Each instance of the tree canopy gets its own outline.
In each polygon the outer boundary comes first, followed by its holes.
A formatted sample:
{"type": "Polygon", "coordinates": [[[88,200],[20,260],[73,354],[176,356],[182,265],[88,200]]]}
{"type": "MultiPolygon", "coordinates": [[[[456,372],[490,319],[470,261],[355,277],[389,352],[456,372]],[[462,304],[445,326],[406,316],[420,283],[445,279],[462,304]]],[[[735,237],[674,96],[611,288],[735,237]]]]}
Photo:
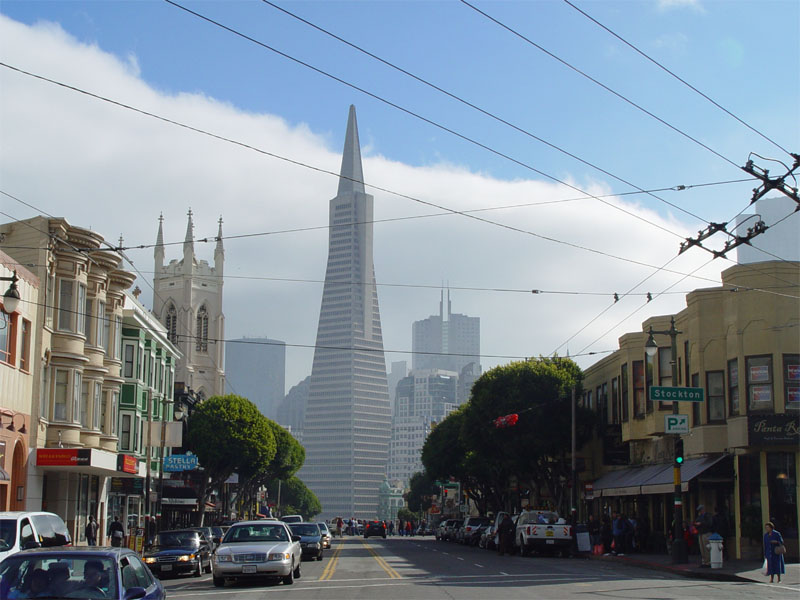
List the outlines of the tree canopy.
{"type": "MultiPolygon", "coordinates": [[[[322,512],[322,507],[320,502],[314,493],[297,477],[291,477],[285,481],[280,482],[280,510],[282,514],[300,514],[307,520],[311,520],[316,515],[322,512]]],[[[278,502],[279,481],[274,480],[267,486],[270,502],[278,502]]]]}

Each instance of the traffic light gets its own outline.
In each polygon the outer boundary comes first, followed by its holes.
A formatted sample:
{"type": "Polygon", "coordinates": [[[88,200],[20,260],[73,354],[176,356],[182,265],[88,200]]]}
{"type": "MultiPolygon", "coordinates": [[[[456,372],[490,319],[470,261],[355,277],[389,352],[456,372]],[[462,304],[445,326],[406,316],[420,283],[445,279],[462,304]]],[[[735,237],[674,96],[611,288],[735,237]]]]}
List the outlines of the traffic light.
{"type": "Polygon", "coordinates": [[[678,437],[675,441],[674,448],[674,467],[681,467],[684,461],[684,443],[682,438],[678,437]]]}

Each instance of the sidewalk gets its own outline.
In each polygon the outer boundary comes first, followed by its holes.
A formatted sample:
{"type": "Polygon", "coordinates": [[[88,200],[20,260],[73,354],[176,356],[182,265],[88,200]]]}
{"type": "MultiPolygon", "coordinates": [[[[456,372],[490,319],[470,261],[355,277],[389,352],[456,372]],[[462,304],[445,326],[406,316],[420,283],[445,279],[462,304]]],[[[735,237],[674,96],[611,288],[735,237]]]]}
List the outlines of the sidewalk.
{"type": "MultiPolygon", "coordinates": [[[[672,563],[671,556],[664,554],[646,554],[634,553],[620,556],[608,555],[590,555],[590,559],[621,563],[630,566],[662,571],[686,577],[723,581],[752,581],[762,583],[769,583],[769,577],[761,574],[761,562],[750,560],[727,560],[721,569],[700,568],[700,556],[690,556],[688,564],[677,565],[672,563]]],[[[800,586],[800,563],[786,563],[786,572],[781,578],[781,584],[800,586]]]]}

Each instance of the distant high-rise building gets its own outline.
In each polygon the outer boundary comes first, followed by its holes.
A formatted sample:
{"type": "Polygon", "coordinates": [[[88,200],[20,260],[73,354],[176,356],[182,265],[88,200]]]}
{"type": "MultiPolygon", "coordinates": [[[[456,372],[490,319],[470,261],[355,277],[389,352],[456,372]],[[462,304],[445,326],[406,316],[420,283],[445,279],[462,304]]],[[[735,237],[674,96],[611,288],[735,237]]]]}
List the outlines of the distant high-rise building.
{"type": "Polygon", "coordinates": [[[443,290],[440,302],[440,313],[414,323],[412,329],[412,370],[438,369],[460,373],[463,368],[470,363],[475,363],[480,373],[480,318],[451,312],[450,294],[448,289],[446,304],[443,290]]]}
{"type": "Polygon", "coordinates": [[[408,367],[406,361],[397,361],[391,363],[391,369],[387,376],[388,388],[391,407],[394,415],[396,392],[397,383],[408,374],[408,367]]]}
{"type": "Polygon", "coordinates": [[[303,443],[303,433],[306,410],[310,386],[310,376],[305,378],[296,385],[292,387],[276,408],[276,415],[275,420],[281,425],[287,428],[299,442],[303,443]]]}
{"type": "Polygon", "coordinates": [[[274,419],[277,406],[283,400],[285,393],[285,367],[286,349],[285,342],[266,338],[242,338],[226,342],[225,353],[226,377],[226,392],[245,397],[252,401],[267,418],[274,419]]]}
{"type": "Polygon", "coordinates": [[[349,115],[337,196],[329,202],[329,250],[303,435],[307,459],[299,476],[320,499],[323,517],[352,516],[359,518],[374,518],[378,508],[378,493],[386,473],[391,427],[391,416],[377,292],[373,261],[373,197],[365,193],[355,108],[351,105],[349,115]]]}
{"type": "Polygon", "coordinates": [[[748,228],[752,228],[761,219],[769,229],[754,238],[753,244],[742,244],[736,248],[737,260],[738,264],[745,264],[771,261],[777,258],[786,261],[800,261],[800,236],[797,231],[800,227],[800,216],[793,214],[798,205],[790,198],[785,196],[779,196],[759,199],[754,206],[754,214],[745,213],[737,217],[735,233],[740,236],[746,236],[748,228]]]}

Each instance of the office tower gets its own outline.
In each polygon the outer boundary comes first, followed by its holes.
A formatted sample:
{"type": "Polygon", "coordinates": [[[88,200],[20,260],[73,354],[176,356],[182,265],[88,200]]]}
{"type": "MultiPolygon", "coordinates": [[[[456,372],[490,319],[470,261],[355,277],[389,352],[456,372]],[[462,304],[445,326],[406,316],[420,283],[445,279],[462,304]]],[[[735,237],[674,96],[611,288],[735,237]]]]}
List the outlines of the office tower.
{"type": "Polygon", "coordinates": [[[440,302],[440,313],[414,323],[412,329],[412,370],[437,369],[461,373],[462,369],[470,363],[477,365],[477,372],[480,372],[480,318],[451,312],[450,294],[448,289],[446,304],[443,290],[440,302]]]}
{"type": "Polygon", "coordinates": [[[257,406],[262,414],[271,419],[275,419],[276,411],[285,394],[285,371],[286,349],[285,342],[266,338],[244,338],[230,340],[225,347],[225,363],[226,393],[231,393],[248,398],[257,406]]]}

